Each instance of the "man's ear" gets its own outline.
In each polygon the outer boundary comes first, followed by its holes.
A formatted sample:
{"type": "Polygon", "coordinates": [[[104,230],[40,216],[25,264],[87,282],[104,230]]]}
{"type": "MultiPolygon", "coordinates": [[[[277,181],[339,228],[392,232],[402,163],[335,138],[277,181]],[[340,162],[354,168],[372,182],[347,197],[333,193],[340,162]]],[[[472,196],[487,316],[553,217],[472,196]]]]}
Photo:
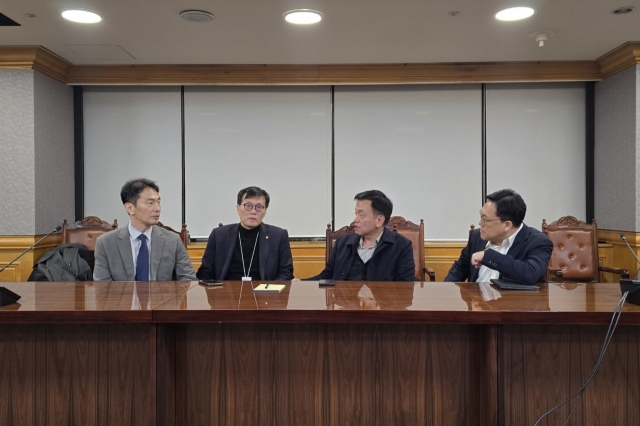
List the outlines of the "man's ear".
{"type": "Polygon", "coordinates": [[[124,204],[124,208],[128,215],[130,215],[133,213],[133,209],[136,207],[131,203],[128,202],[124,204]]]}

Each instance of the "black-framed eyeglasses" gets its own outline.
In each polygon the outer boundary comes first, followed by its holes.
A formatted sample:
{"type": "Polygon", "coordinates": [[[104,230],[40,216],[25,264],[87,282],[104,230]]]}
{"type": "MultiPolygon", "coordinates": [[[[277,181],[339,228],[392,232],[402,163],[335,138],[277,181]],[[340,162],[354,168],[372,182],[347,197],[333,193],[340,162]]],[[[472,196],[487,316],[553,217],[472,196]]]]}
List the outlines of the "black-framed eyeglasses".
{"type": "Polygon", "coordinates": [[[243,206],[245,211],[250,211],[254,209],[255,207],[256,212],[260,213],[265,210],[265,206],[258,204],[254,205],[250,203],[244,203],[243,206]]]}
{"type": "Polygon", "coordinates": [[[498,218],[490,219],[483,215],[483,214],[481,210],[479,211],[480,217],[479,224],[482,225],[483,225],[489,222],[498,221],[502,219],[498,218]]]}

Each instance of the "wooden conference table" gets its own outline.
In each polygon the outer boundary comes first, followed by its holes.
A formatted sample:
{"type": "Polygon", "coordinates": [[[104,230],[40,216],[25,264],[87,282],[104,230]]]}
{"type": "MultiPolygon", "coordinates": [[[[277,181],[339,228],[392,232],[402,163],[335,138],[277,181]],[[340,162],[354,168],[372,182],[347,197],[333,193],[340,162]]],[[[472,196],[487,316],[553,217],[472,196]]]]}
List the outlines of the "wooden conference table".
{"type": "MultiPolygon", "coordinates": [[[[340,282],[333,288],[319,288],[317,282],[289,282],[281,293],[253,293],[251,283],[225,282],[224,287],[206,288],[194,282],[129,283],[24,283],[1,284],[22,296],[20,303],[0,308],[0,424],[5,425],[517,425],[532,425],[539,415],[581,387],[594,366],[620,292],[618,284],[548,284],[539,292],[498,291],[485,284],[340,282]],[[138,287],[150,291],[150,301],[139,306],[138,287]]],[[[640,306],[626,304],[617,330],[597,374],[574,413],[571,425],[637,425],[640,418],[640,306]]],[[[564,406],[540,424],[562,424],[571,407],[564,406]]]]}

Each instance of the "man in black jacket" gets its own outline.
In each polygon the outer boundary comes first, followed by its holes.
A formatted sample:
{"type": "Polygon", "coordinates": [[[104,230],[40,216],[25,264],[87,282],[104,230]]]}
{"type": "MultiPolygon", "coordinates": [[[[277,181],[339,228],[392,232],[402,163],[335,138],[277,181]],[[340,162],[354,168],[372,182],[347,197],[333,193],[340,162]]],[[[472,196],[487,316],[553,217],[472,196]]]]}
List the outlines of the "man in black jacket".
{"type": "Polygon", "coordinates": [[[411,241],[398,233],[389,230],[386,226],[392,214],[393,204],[380,190],[369,190],[356,195],[354,227],[354,233],[344,235],[337,239],[329,260],[323,272],[317,276],[309,279],[324,279],[366,281],[414,281],[415,268],[411,241]]]}
{"type": "Polygon", "coordinates": [[[258,187],[252,186],[240,190],[237,196],[237,204],[236,208],[240,219],[239,223],[214,228],[209,237],[200,268],[197,273],[198,279],[235,280],[247,279],[260,280],[291,280],[293,276],[293,263],[288,234],[285,229],[263,223],[270,201],[270,196],[266,191],[258,187]]]}

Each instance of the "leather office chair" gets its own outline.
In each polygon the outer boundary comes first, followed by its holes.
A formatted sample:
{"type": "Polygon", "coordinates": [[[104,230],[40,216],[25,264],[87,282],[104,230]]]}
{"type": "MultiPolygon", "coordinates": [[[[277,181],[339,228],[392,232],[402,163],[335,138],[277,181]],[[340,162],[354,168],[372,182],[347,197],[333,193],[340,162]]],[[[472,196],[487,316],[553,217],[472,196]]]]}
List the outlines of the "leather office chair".
{"type": "Polygon", "coordinates": [[[163,224],[161,223],[163,222],[158,222],[157,225],[158,226],[164,229],[174,233],[178,234],[185,247],[187,247],[189,243],[189,236],[186,223],[182,225],[181,231],[177,231],[170,227],[163,224]]]}
{"type": "Polygon", "coordinates": [[[87,216],[81,220],[71,224],[68,224],[67,218],[63,221],[61,233],[62,233],[62,244],[71,243],[76,243],[83,244],[90,250],[95,250],[96,239],[103,234],[118,228],[117,220],[116,219],[112,225],[102,220],[95,216],[87,216]]]}
{"type": "MultiPolygon", "coordinates": [[[[406,220],[400,216],[392,216],[386,227],[394,232],[398,232],[407,238],[412,242],[413,254],[416,271],[415,272],[415,281],[424,282],[427,274],[431,282],[435,282],[435,272],[433,269],[424,267],[425,260],[424,245],[424,223],[422,218],[419,225],[406,220]]],[[[331,231],[331,224],[327,224],[326,235],[326,247],[325,264],[329,259],[337,238],[348,233],[354,232],[353,223],[348,226],[345,226],[334,232],[331,231]]]]}
{"type": "Polygon", "coordinates": [[[600,282],[599,272],[608,272],[620,275],[624,278],[629,278],[628,270],[617,268],[604,267],[599,265],[597,234],[597,226],[595,218],[590,225],[571,216],[565,216],[548,225],[543,218],[542,230],[551,240],[554,246],[547,271],[547,282],[552,281],[562,282],[567,281],[600,282]]]}

